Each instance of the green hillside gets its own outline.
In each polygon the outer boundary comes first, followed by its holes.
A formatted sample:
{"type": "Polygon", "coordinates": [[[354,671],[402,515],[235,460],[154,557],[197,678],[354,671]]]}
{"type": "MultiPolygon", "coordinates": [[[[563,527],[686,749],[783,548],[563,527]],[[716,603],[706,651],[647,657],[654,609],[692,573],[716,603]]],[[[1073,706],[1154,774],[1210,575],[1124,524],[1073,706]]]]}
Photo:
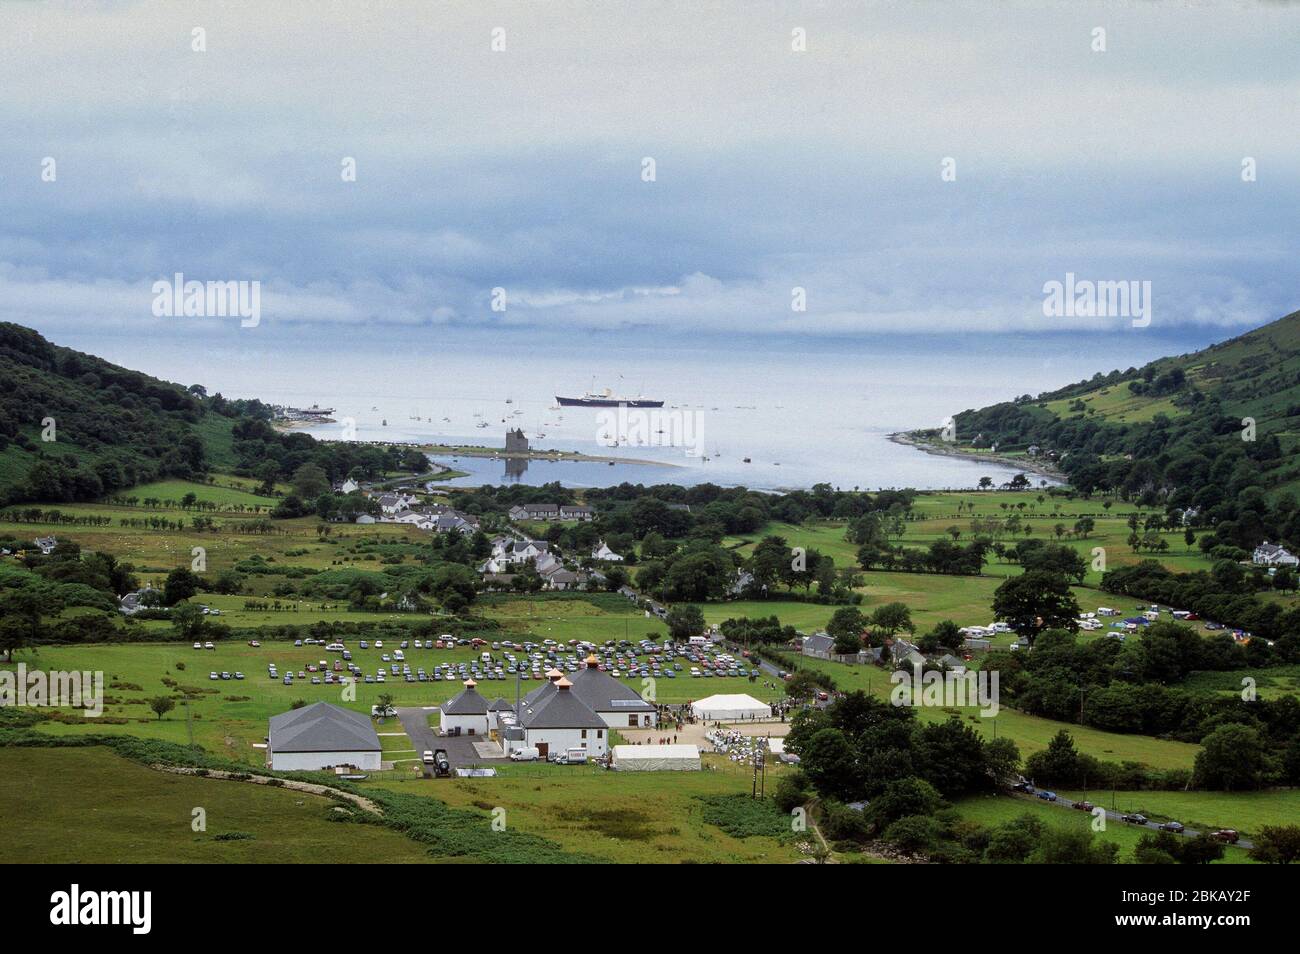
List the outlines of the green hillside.
{"type": "MultiPolygon", "coordinates": [[[[283,481],[310,489],[314,497],[345,477],[371,479],[398,471],[424,471],[428,465],[423,455],[411,449],[318,441],[303,433],[280,434],[270,425],[271,409],[257,400],[228,400],[220,394],[209,395],[201,385],[184,387],[109,363],[103,359],[51,343],[35,331],[15,324],[0,323],[0,492],[0,507],[23,502],[96,501],[123,489],[166,479],[200,480],[213,471],[251,478],[269,494],[283,481]]],[[[298,516],[311,508],[295,499],[285,516],[298,516]]]]}
{"type": "Polygon", "coordinates": [[[0,504],[31,500],[57,501],[96,498],[111,491],[169,476],[189,478],[203,475],[214,464],[232,464],[232,418],[215,413],[203,393],[116,366],[104,360],[52,344],[36,332],[14,324],[0,323],[0,377],[6,384],[0,395],[0,504]]]}
{"type": "MultiPolygon", "coordinates": [[[[1171,525],[1214,529],[1203,546],[1228,545],[1214,555],[1232,559],[1265,539],[1300,547],[1300,463],[1294,454],[1300,441],[1300,311],[1258,329],[1195,353],[1160,359],[1140,368],[1114,371],[1053,391],[955,415],[957,442],[960,448],[1018,455],[1033,449],[1042,459],[1054,462],[1078,491],[1166,509],[1171,525]]],[[[937,441],[939,432],[927,431],[916,436],[937,441]]]]}

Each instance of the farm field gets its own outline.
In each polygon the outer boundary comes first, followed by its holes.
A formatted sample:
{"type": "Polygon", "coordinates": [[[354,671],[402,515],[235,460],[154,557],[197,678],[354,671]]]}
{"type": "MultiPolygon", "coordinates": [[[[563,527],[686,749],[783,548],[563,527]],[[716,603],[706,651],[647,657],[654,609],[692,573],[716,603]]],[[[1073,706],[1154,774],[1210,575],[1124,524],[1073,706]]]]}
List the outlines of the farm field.
{"type": "MultiPolygon", "coordinates": [[[[1158,739],[1148,736],[1119,734],[1037,717],[1002,706],[995,719],[980,717],[976,708],[938,709],[923,706],[917,708],[918,718],[934,721],[945,721],[956,712],[985,738],[1004,737],[1015,740],[1022,758],[1046,748],[1052,737],[1063,728],[1074,737],[1078,750],[1108,761],[1136,761],[1158,769],[1191,768],[1200,746],[1192,744],[1158,739]]],[[[800,657],[797,662],[802,667],[829,673],[841,690],[861,690],[886,701],[893,687],[887,674],[872,666],[851,666],[831,661],[800,657]]]]}
{"type": "MultiPolygon", "coordinates": [[[[614,863],[788,863],[802,857],[794,842],[763,836],[737,838],[704,821],[701,797],[750,793],[751,773],[719,756],[706,756],[703,772],[641,773],[608,772],[591,766],[501,766],[495,778],[437,780],[405,778],[388,778],[377,786],[396,791],[430,794],[454,807],[489,810],[504,807],[508,827],[538,834],[569,850],[590,854],[614,863]]],[[[783,768],[775,765],[767,773],[768,791],[783,768]]]]}
{"type": "Polygon", "coordinates": [[[1267,825],[1287,824],[1300,817],[1300,789],[1271,789],[1255,792],[1169,791],[1129,791],[1057,792],[1071,799],[1089,798],[1095,803],[1122,812],[1139,812],[1156,821],[1176,820],[1195,830],[1213,830],[1221,828],[1234,828],[1247,837],[1267,825]]]}
{"type": "MultiPolygon", "coordinates": [[[[59,670],[102,671],[105,675],[105,718],[83,718],[69,710],[70,721],[43,720],[38,730],[51,733],[121,733],[182,743],[192,740],[216,754],[253,765],[262,765],[265,754],[252,746],[265,740],[269,716],[288,710],[295,701],[326,701],[367,713],[381,694],[391,695],[395,706],[435,707],[462,690],[458,679],[408,683],[392,676],[384,683],[357,683],[354,701],[344,699],[342,685],[315,685],[297,678],[290,687],[267,676],[267,664],[275,661],[281,673],[304,671],[307,664],[338,658],[319,646],[294,647],[290,641],[266,641],[256,648],[234,641],[216,643],[213,650],[195,650],[187,643],[104,644],[42,647],[36,654],[24,654],[19,660],[31,667],[59,670]],[[189,711],[180,703],[160,721],[145,701],[157,695],[172,695],[180,688],[191,689],[189,711]],[[210,671],[244,672],[244,680],[211,681],[210,671]],[[164,684],[163,679],[174,680],[175,687],[164,684]]],[[[766,676],[752,683],[741,677],[703,679],[681,676],[656,680],[655,695],[659,703],[682,703],[716,693],[748,693],[769,702],[781,698],[784,690],[766,676]]],[[[479,651],[461,646],[451,650],[407,649],[407,662],[414,668],[471,660],[479,651]]],[[[381,655],[396,648],[398,643],[362,650],[349,640],[354,662],[369,674],[382,665],[381,655]]],[[[514,698],[514,678],[481,682],[479,688],[484,695],[514,698]]],[[[640,677],[622,680],[638,692],[644,691],[640,677]]],[[[538,686],[540,681],[523,680],[524,693],[538,686]]],[[[395,719],[379,732],[402,730],[395,719]]]]}
{"type": "MultiPolygon", "coordinates": [[[[1090,829],[1093,819],[1091,814],[1042,803],[1036,800],[999,795],[976,797],[961,800],[954,805],[963,817],[987,826],[1003,824],[1025,814],[1029,814],[1054,827],[1090,829]]],[[[1094,833],[1094,837],[1116,843],[1119,847],[1118,862],[1123,863],[1134,863],[1133,852],[1143,834],[1155,833],[1108,820],[1106,830],[1094,833]]],[[[1219,864],[1232,863],[1251,863],[1245,850],[1229,846],[1219,864]]]]}
{"type": "MultiPolygon", "coordinates": [[[[1094,547],[1104,548],[1108,569],[1154,559],[1177,573],[1211,568],[1213,562],[1196,547],[1187,548],[1181,529],[1160,532],[1169,547],[1164,553],[1135,552],[1127,542],[1131,531],[1127,522],[1130,514],[1137,514],[1141,521],[1152,515],[1163,515],[1163,511],[1120,502],[1107,510],[1104,500],[1071,500],[1037,491],[935,492],[918,494],[913,506],[914,519],[905,522],[903,535],[895,541],[905,546],[927,546],[936,539],[949,536],[950,527],[959,531],[959,544],[972,538],[971,520],[1004,519],[1014,514],[1033,529],[1030,539],[1045,539],[1071,546],[1084,556],[1090,568],[1084,582],[1093,586],[1101,580],[1101,572],[1091,569],[1094,547]],[[1073,523],[1085,516],[1094,519],[1095,527],[1085,538],[1072,536],[1073,523]],[[1058,538],[1054,529],[1061,523],[1067,532],[1058,538]]],[[[783,537],[789,545],[815,549],[834,558],[837,568],[855,567],[857,546],[845,540],[846,523],[842,521],[813,521],[800,525],[772,521],[752,534],[724,538],[723,545],[748,558],[757,542],[769,534],[783,537]]],[[[984,572],[990,576],[1004,577],[1020,573],[1018,565],[1000,561],[990,552],[984,572]]],[[[1026,537],[1018,535],[1001,539],[1008,546],[1026,537]]]]}
{"type": "Polygon", "coordinates": [[[7,856],[51,863],[356,863],[419,863],[433,860],[419,844],[379,825],[338,823],[329,817],[338,803],[325,797],[261,785],[174,775],[149,769],[101,747],[80,748],[0,748],[0,822],[7,856]],[[200,805],[207,813],[207,832],[191,831],[192,810],[200,805]]]}

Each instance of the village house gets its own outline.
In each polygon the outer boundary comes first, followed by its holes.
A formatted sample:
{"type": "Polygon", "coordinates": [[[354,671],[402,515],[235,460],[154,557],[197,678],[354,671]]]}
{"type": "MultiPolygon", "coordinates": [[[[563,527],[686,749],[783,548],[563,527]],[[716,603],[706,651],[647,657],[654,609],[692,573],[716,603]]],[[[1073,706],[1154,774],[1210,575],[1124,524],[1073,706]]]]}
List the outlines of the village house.
{"type": "Polygon", "coordinates": [[[512,506],[508,513],[510,519],[515,521],[528,520],[550,520],[559,518],[559,507],[555,504],[522,504],[512,506]]]}
{"type": "Polygon", "coordinates": [[[803,638],[801,649],[802,654],[813,658],[830,659],[834,644],[834,638],[823,632],[807,636],[803,638]]]}
{"type": "Polygon", "coordinates": [[[562,505],[559,509],[559,518],[563,520],[569,520],[590,521],[595,518],[592,508],[586,506],[572,505],[562,505]]]}
{"type": "Polygon", "coordinates": [[[355,492],[359,490],[359,484],[350,478],[347,478],[335,487],[336,492],[343,494],[347,494],[355,492]]]}
{"type": "Polygon", "coordinates": [[[42,554],[47,555],[51,554],[59,542],[55,536],[51,535],[44,537],[39,537],[34,540],[35,546],[39,549],[42,554]]]}
{"type": "Polygon", "coordinates": [[[592,551],[592,559],[610,562],[623,562],[623,557],[610,549],[603,539],[598,544],[592,551]]]}
{"type": "Polygon", "coordinates": [[[1300,563],[1300,559],[1281,546],[1265,541],[1255,548],[1252,558],[1254,564],[1264,566],[1295,566],[1300,563]]]}

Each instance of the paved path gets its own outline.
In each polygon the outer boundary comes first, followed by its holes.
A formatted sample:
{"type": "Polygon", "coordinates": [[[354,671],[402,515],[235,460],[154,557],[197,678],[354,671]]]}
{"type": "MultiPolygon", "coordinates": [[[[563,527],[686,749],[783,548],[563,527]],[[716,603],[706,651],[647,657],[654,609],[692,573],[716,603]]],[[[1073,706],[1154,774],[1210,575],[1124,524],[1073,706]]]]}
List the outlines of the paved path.
{"type": "MultiPolygon", "coordinates": [[[[480,756],[475,747],[475,741],[484,741],[482,737],[462,735],[457,737],[440,738],[435,730],[428,723],[428,718],[436,709],[427,710],[419,707],[403,707],[396,710],[398,718],[413,744],[417,759],[427,750],[431,751],[441,748],[446,750],[449,764],[452,768],[471,765],[480,765],[503,761],[503,757],[495,759],[480,756]]],[[[425,777],[432,777],[432,767],[423,766],[425,777]]]]}
{"type": "MultiPolygon", "coordinates": [[[[1143,825],[1123,821],[1123,813],[1105,809],[1105,814],[1108,821],[1112,820],[1128,827],[1145,828],[1154,831],[1161,831],[1159,823],[1150,821],[1143,825]]],[[[1059,798],[1054,802],[1039,798],[1035,795],[1016,792],[1012,796],[1072,810],[1075,803],[1065,798],[1059,798]]],[[[1254,844],[1249,840],[1241,837],[1234,845],[1247,850],[1254,849],[1254,844]]],[[[1196,837],[1200,832],[1186,827],[1180,834],[1185,837],[1196,837]]]]}

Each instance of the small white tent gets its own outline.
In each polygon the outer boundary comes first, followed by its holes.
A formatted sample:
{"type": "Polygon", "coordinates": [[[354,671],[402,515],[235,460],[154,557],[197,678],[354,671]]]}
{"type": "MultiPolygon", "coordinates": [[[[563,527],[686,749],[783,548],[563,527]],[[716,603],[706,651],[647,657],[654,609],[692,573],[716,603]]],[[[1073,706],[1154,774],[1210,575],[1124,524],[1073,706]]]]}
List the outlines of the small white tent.
{"type": "Polygon", "coordinates": [[[667,744],[663,745],[618,745],[613,747],[612,769],[622,771],[699,771],[701,767],[699,751],[697,746],[684,744],[667,744]]]}
{"type": "Polygon", "coordinates": [[[771,707],[746,694],[717,694],[692,703],[691,708],[695,717],[707,721],[733,721],[767,719],[772,717],[771,707]]]}

